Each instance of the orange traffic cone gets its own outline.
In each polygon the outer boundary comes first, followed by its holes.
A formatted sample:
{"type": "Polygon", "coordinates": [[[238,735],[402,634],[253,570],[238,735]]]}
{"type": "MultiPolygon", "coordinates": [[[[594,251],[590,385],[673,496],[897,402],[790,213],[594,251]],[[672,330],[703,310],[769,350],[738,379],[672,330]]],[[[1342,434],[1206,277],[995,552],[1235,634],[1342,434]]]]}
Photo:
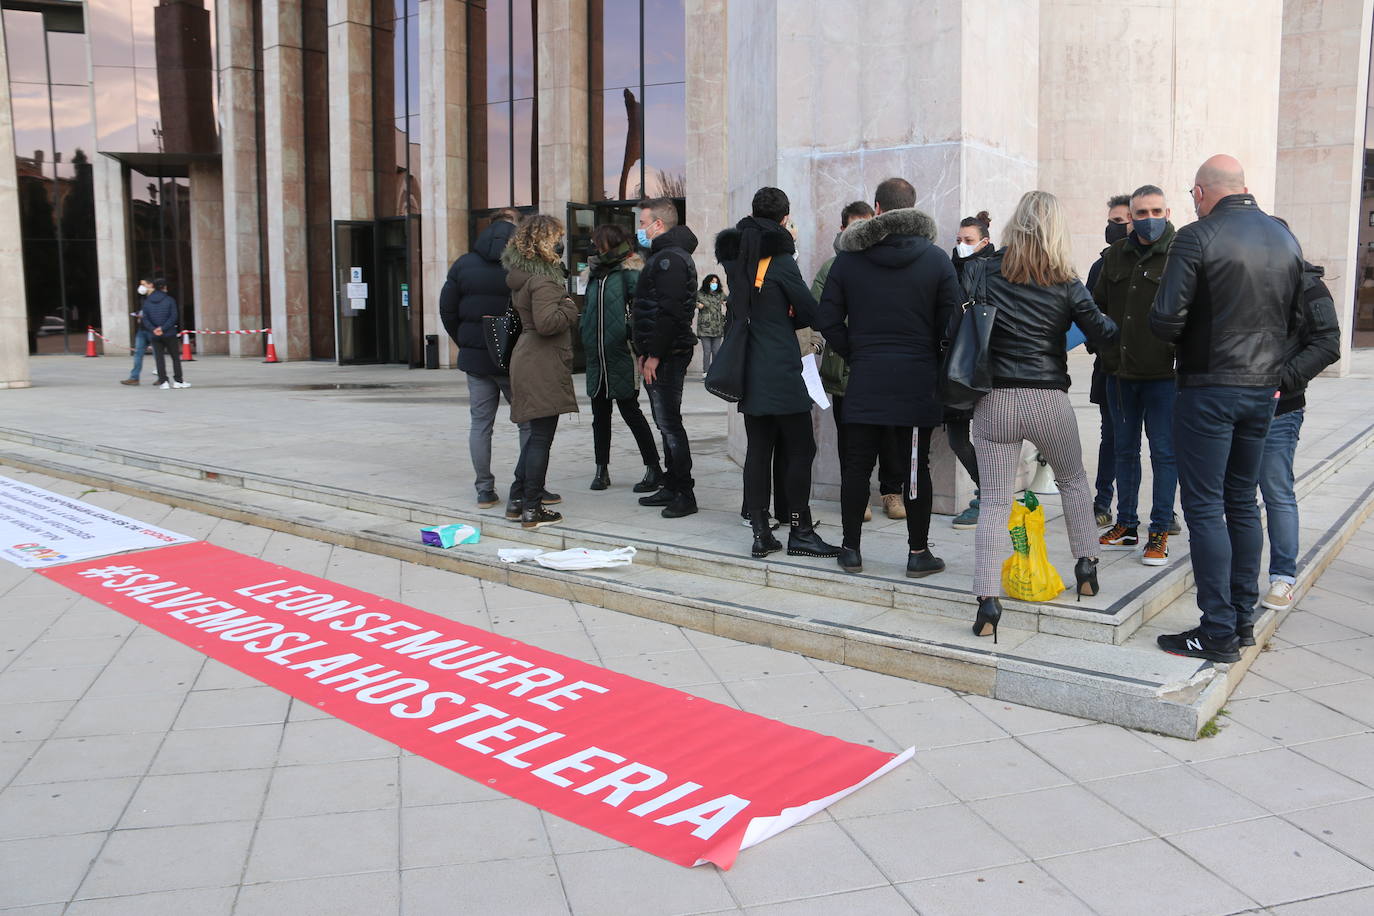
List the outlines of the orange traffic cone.
{"type": "Polygon", "coordinates": [[[195,361],[193,354],[189,330],[181,332],[182,347],[180,360],[183,362],[195,361]]]}
{"type": "Polygon", "coordinates": [[[276,363],[280,362],[277,355],[274,343],[271,329],[267,329],[266,348],[266,355],[263,363],[276,363]]]}
{"type": "Polygon", "coordinates": [[[97,351],[95,333],[92,326],[88,326],[87,343],[85,357],[98,357],[99,355],[97,351]]]}

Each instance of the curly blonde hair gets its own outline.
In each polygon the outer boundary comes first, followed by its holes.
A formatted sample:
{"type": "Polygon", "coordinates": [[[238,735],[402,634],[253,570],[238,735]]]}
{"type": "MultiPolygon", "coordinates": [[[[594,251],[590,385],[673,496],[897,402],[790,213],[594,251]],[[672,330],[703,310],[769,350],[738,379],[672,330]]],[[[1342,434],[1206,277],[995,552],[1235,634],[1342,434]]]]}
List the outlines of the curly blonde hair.
{"type": "Polygon", "coordinates": [[[1076,277],[1067,219],[1060,201],[1050,192],[1035,190],[1024,193],[1003,233],[1005,247],[1001,272],[1007,280],[1019,284],[1049,286],[1068,282],[1076,277]]]}
{"type": "Polygon", "coordinates": [[[521,256],[531,260],[543,261],[556,264],[561,262],[561,258],[554,250],[555,243],[564,236],[564,225],[557,217],[541,214],[534,214],[521,219],[518,224],[514,235],[509,242],[521,256]]]}

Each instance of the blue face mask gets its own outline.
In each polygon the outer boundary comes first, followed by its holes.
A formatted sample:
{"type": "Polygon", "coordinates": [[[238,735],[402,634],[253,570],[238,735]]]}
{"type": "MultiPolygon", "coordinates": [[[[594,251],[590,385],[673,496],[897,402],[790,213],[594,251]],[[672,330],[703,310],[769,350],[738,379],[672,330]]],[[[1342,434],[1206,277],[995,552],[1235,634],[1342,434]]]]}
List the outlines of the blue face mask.
{"type": "Polygon", "coordinates": [[[636,238],[640,247],[646,249],[651,247],[652,241],[644,228],[639,228],[636,233],[636,238]]]}
{"type": "Polygon", "coordinates": [[[1150,218],[1146,219],[1136,219],[1133,223],[1133,231],[1140,243],[1149,244],[1159,239],[1164,234],[1167,221],[1163,218],[1150,218]]]}

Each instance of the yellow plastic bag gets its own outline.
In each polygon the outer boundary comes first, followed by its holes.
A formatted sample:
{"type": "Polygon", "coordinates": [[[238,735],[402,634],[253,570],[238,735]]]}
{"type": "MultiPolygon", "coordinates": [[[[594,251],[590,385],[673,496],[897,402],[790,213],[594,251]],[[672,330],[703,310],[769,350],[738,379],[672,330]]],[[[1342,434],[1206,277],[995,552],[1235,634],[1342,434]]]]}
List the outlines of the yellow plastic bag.
{"type": "Polygon", "coordinates": [[[1065,588],[1062,578],[1048,560],[1045,539],[1045,520],[1044,511],[1034,493],[1027,490],[1023,500],[1014,501],[1008,525],[1013,551],[1002,566],[1002,587],[1008,597],[1030,601],[1049,601],[1058,596],[1065,588]]]}

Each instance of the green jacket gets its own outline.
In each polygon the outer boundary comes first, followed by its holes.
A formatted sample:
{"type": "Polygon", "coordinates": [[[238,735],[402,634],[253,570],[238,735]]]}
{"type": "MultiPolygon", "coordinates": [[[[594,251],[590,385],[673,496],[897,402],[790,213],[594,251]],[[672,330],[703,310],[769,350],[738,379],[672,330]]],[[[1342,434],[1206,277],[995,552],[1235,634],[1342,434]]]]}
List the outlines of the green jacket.
{"type": "Polygon", "coordinates": [[[1161,340],[1151,332],[1149,317],[1166,261],[1168,249],[1175,236],[1175,227],[1169,222],[1162,237],[1149,246],[1141,245],[1132,236],[1116,242],[1104,252],[1102,268],[1093,290],[1093,297],[1099,308],[1111,318],[1121,330],[1119,338],[1099,352],[1103,370],[1124,380],[1135,381],[1166,380],[1174,377],[1174,345],[1161,340]]]}
{"type": "MultiPolygon", "coordinates": [[[[827,344],[823,349],[818,368],[824,390],[831,396],[843,397],[847,388],[849,376],[849,368],[847,362],[827,344]]],[[[832,255],[819,269],[811,286],[812,296],[819,302],[832,265],[835,259],[832,255]]]]}
{"type": "Polygon", "coordinates": [[[638,377],[633,356],[627,340],[627,309],[632,298],[643,262],[625,246],[623,250],[591,258],[584,307],[580,321],[580,329],[586,360],[586,390],[588,395],[621,399],[634,397],[638,387],[638,377]]]}
{"type": "Polygon", "coordinates": [[[713,338],[723,336],[725,328],[725,297],[723,292],[712,293],[708,291],[698,293],[696,298],[698,303],[696,323],[696,332],[698,337],[713,338]]]}

